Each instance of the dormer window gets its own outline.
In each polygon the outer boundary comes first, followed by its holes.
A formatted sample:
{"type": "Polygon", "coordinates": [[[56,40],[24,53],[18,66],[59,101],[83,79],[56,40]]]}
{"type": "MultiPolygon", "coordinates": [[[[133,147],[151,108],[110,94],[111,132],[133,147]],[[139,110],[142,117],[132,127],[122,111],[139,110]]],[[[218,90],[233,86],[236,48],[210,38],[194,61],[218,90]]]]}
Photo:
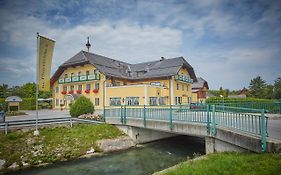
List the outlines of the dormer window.
{"type": "Polygon", "coordinates": [[[86,76],[90,75],[89,74],[89,71],[86,71],[86,76]]]}
{"type": "Polygon", "coordinates": [[[64,77],[67,78],[68,78],[68,74],[64,74],[64,77]]]}
{"type": "Polygon", "coordinates": [[[81,71],[79,71],[78,74],[78,76],[81,76],[81,71]]]}

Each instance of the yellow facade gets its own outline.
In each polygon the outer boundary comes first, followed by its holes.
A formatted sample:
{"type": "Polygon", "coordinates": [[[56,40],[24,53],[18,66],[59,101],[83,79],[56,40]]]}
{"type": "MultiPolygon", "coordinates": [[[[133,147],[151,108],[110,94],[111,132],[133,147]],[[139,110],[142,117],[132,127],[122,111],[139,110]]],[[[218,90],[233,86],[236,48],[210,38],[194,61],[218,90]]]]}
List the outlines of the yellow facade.
{"type": "MultiPolygon", "coordinates": [[[[91,99],[97,110],[101,110],[104,106],[123,105],[168,105],[170,104],[175,105],[180,103],[183,104],[190,103],[191,95],[191,82],[187,82],[178,80],[173,76],[164,78],[160,78],[141,80],[130,80],[114,78],[110,78],[106,79],[106,76],[100,72],[91,64],[87,64],[83,66],[70,67],[64,70],[64,71],[60,76],[58,80],[53,83],[53,105],[55,109],[65,108],[69,108],[69,104],[74,102],[75,97],[82,95],[91,99]],[[72,82],[66,82],[71,77],[85,76],[87,71],[89,75],[93,75],[99,78],[91,80],[72,82]],[[85,89],[90,86],[90,92],[86,94],[85,89]],[[77,92],[79,86],[82,87],[81,94],[77,92]],[[99,88],[94,92],[97,86],[98,83],[99,88]],[[64,82],[60,82],[62,79],[64,82]],[[65,92],[65,86],[67,90],[65,92]]],[[[184,76],[190,79],[187,69],[181,68],[178,73],[178,75],[184,76]]]]}

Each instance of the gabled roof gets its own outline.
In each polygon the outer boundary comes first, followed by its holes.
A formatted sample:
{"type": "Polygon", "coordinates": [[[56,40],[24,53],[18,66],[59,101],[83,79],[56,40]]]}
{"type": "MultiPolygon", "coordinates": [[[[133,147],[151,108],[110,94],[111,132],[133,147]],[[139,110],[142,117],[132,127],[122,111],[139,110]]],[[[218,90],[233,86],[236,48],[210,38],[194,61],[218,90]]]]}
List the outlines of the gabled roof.
{"type": "Polygon", "coordinates": [[[208,88],[206,89],[209,89],[208,84],[208,82],[201,77],[197,77],[197,82],[193,83],[192,86],[192,90],[194,90],[202,88],[205,86],[208,88]]]}
{"type": "Polygon", "coordinates": [[[59,77],[67,67],[87,64],[91,64],[95,66],[98,70],[107,76],[115,77],[120,78],[132,80],[149,79],[154,78],[167,77],[172,76],[177,74],[179,70],[183,67],[187,69],[191,78],[192,78],[195,83],[197,80],[193,69],[191,65],[182,57],[173,58],[147,62],[135,64],[131,64],[113,59],[103,56],[83,51],[81,51],[60,66],[51,79],[51,84],[53,84],[59,77]]]}

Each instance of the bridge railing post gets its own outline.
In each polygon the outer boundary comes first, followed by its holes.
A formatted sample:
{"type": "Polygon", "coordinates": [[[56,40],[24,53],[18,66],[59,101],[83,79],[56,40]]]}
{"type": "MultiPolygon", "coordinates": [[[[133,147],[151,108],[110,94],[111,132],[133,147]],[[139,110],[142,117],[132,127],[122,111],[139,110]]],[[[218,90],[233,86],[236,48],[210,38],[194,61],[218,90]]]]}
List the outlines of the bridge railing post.
{"type": "Polygon", "coordinates": [[[207,110],[207,133],[209,136],[210,132],[210,112],[209,105],[206,106],[207,110]]]}
{"type": "Polygon", "coordinates": [[[215,110],[215,105],[212,105],[212,135],[215,136],[216,134],[216,120],[215,117],[216,119],[215,113],[216,115],[215,110]]]}
{"type": "Polygon", "coordinates": [[[266,152],[266,148],[267,150],[266,145],[267,144],[266,137],[266,133],[265,118],[264,109],[262,109],[261,112],[261,142],[262,152],[266,152]]]}
{"type": "Polygon", "coordinates": [[[126,126],[126,121],[127,109],[125,104],[124,109],[124,123],[126,126]]]}
{"type": "Polygon", "coordinates": [[[143,112],[143,122],[145,128],[146,126],[146,105],[144,105],[143,112]]]}
{"type": "Polygon", "coordinates": [[[170,127],[171,131],[173,127],[172,119],[172,115],[173,111],[172,112],[173,108],[172,110],[172,105],[170,105],[170,113],[169,117],[170,121],[170,127]]]}
{"type": "Polygon", "coordinates": [[[120,123],[123,124],[123,106],[121,104],[120,109],[120,123]]]}

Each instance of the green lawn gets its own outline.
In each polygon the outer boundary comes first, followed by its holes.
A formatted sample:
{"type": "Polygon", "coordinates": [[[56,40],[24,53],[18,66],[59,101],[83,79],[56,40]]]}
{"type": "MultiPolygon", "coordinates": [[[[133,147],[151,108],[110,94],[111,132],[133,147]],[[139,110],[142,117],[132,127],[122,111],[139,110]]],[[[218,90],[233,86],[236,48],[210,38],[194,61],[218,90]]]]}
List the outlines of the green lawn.
{"type": "Polygon", "coordinates": [[[89,150],[92,146],[96,151],[100,151],[96,144],[96,140],[114,138],[123,135],[115,126],[104,124],[97,125],[87,124],[77,124],[71,128],[68,126],[52,127],[40,129],[40,136],[33,136],[33,131],[21,132],[23,131],[12,131],[6,135],[3,133],[0,134],[0,159],[4,159],[6,162],[5,167],[9,167],[12,163],[17,162],[17,164],[21,166],[23,161],[31,165],[36,165],[42,163],[50,163],[62,160],[73,159],[85,154],[87,150],[89,150]]]}
{"type": "Polygon", "coordinates": [[[243,153],[245,154],[239,153],[218,153],[214,154],[206,155],[206,159],[193,161],[188,161],[180,164],[174,168],[164,172],[163,174],[172,175],[281,175],[281,154],[251,154],[243,153]]]}

